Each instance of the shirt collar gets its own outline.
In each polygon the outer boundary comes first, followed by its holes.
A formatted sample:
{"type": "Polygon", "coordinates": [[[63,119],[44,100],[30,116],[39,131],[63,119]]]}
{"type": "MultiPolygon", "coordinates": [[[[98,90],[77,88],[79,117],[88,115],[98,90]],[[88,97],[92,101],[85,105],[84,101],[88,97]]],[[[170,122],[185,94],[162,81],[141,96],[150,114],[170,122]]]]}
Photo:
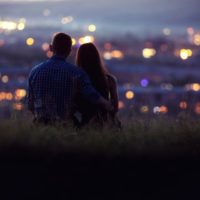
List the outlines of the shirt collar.
{"type": "Polygon", "coordinates": [[[62,57],[55,55],[54,55],[49,59],[56,60],[66,61],[66,59],[62,57]]]}

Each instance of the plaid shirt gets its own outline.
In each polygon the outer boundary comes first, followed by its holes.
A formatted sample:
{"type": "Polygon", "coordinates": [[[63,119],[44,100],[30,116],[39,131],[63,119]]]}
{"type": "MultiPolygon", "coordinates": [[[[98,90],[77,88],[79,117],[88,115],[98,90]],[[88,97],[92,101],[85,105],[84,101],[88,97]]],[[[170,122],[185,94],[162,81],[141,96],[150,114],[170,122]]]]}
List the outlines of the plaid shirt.
{"type": "Polygon", "coordinates": [[[76,100],[80,95],[87,101],[91,103],[95,103],[100,98],[100,94],[96,92],[96,91],[91,84],[89,78],[85,72],[79,68],[67,62],[63,59],[57,56],[53,56],[52,58],[34,67],[31,72],[29,76],[28,85],[28,105],[29,109],[33,112],[36,118],[58,119],[65,119],[72,116],[76,109],[76,100]]]}

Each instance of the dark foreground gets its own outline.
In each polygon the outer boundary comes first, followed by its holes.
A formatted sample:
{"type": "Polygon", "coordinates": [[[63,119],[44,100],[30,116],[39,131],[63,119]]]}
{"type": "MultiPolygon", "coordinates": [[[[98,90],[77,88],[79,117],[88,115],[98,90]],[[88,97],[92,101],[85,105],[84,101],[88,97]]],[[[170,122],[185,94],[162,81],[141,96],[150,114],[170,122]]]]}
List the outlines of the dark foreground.
{"type": "Polygon", "coordinates": [[[1,155],[1,168],[0,172],[1,182],[1,195],[5,196],[0,199],[149,199],[168,199],[185,199],[189,200],[194,199],[200,199],[200,159],[192,157],[167,158],[163,159],[158,157],[157,158],[139,157],[112,157],[108,158],[100,155],[87,155],[79,153],[61,154],[56,156],[44,154],[30,154],[21,149],[12,153],[1,155]]]}

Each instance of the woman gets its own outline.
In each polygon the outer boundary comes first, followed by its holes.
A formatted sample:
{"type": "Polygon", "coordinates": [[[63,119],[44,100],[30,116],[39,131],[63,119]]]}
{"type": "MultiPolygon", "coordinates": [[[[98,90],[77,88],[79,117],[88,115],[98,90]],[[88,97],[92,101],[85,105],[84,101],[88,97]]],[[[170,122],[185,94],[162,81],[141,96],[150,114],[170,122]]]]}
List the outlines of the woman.
{"type": "MultiPolygon", "coordinates": [[[[80,111],[82,115],[82,118],[81,125],[84,125],[90,122],[96,122],[101,124],[99,125],[102,125],[106,122],[111,120],[112,121],[116,123],[116,114],[118,111],[118,100],[117,85],[115,77],[107,72],[107,71],[103,65],[101,60],[100,55],[96,47],[93,43],[87,43],[82,45],[81,45],[78,51],[76,60],[76,64],[84,70],[88,75],[95,89],[106,99],[111,101],[113,105],[114,109],[114,113],[108,113],[108,112],[86,102],[82,99],[79,99],[78,106],[80,111]]],[[[117,119],[117,123],[119,127],[119,123],[117,119]]]]}

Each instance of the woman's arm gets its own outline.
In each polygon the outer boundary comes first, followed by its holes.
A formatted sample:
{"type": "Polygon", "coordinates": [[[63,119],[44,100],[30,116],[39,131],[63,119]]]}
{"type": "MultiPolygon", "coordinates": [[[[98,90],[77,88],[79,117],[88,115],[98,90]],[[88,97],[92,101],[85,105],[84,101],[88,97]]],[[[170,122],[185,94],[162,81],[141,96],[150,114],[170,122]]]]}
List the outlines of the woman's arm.
{"type": "Polygon", "coordinates": [[[118,95],[117,86],[117,82],[115,77],[111,75],[108,75],[108,80],[110,95],[110,99],[112,103],[112,104],[114,107],[114,113],[115,115],[118,111],[118,95]]]}

